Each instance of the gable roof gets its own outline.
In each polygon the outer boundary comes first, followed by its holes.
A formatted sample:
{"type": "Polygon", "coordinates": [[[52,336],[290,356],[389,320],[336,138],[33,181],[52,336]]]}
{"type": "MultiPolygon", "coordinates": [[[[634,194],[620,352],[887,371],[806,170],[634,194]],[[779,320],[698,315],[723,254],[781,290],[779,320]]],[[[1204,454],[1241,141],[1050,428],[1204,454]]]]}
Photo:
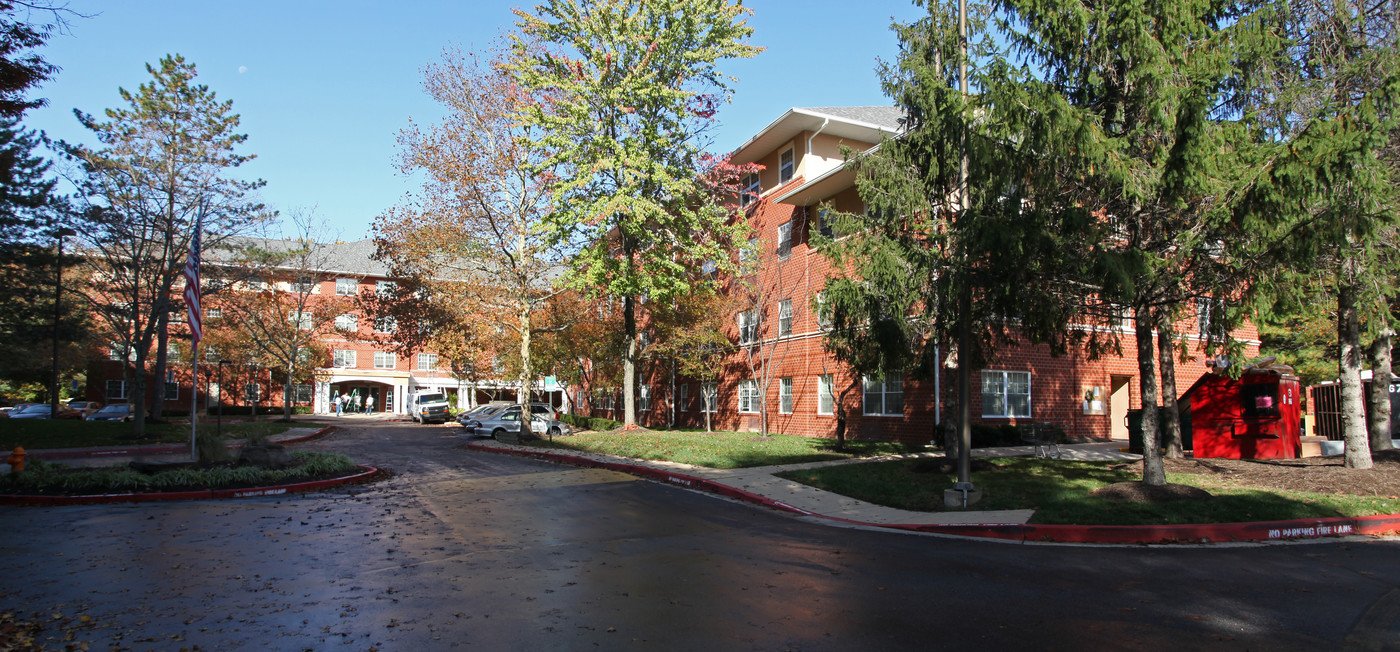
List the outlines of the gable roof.
{"type": "Polygon", "coordinates": [[[851,107],[827,107],[791,108],[776,120],[731,153],[732,162],[738,164],[752,162],[766,155],[804,131],[812,131],[867,143],[878,144],[884,136],[895,136],[901,129],[902,109],[894,106],[855,106],[851,107]]]}

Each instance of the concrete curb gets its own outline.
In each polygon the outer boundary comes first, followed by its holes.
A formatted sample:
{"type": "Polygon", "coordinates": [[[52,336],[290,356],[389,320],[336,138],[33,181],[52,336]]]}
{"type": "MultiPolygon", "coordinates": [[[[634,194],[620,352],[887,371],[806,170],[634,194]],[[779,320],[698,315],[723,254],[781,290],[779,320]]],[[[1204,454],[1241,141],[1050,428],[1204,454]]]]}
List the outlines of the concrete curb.
{"type": "Polygon", "coordinates": [[[1400,534],[1400,514],[1369,516],[1238,523],[1130,526],[1002,524],[890,524],[872,523],[812,513],[773,499],[702,478],[631,463],[612,462],[574,455],[541,451],[502,448],[476,442],[467,442],[467,447],[475,450],[557,462],[588,468],[603,468],[693,489],[705,491],[791,513],[859,526],[1027,543],[1156,544],[1187,544],[1311,539],[1342,536],[1400,534]]]}
{"type": "Polygon", "coordinates": [[[237,498],[281,495],[313,491],[368,479],[381,472],[378,468],[360,465],[361,472],[345,477],[266,487],[176,492],[83,495],[77,496],[16,495],[0,495],[0,505],[23,506],[50,506],[149,502],[237,498]]]}

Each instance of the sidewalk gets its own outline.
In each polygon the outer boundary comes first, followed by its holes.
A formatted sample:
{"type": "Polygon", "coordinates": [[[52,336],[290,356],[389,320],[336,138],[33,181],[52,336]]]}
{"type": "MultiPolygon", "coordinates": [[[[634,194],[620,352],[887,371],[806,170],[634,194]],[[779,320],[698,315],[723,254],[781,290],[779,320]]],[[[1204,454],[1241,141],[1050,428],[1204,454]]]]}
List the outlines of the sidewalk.
{"type": "MultiPolygon", "coordinates": [[[[1191,544],[1316,539],[1355,535],[1392,536],[1400,532],[1400,514],[1375,516],[1322,518],[1287,521],[1172,525],[1045,525],[1028,523],[1035,510],[916,512],[885,507],[842,496],[776,477],[774,473],[788,470],[896,459],[942,457],[940,452],[741,469],[722,470],[577,451],[564,453],[488,440],[470,441],[468,448],[588,467],[603,468],[716,494],[831,523],[1027,543],[1118,544],[1191,544]]],[[[1060,446],[1065,460],[1139,460],[1142,456],[1121,451],[1124,441],[1060,446]]],[[[976,457],[999,457],[1033,455],[1032,446],[974,449],[976,457]]]]}
{"type": "MultiPolygon", "coordinates": [[[[1035,510],[1013,510],[926,512],[908,511],[878,505],[839,495],[779,477],[775,474],[786,471],[892,460],[943,457],[941,452],[835,460],[799,464],[729,469],[715,469],[668,462],[644,460],[587,452],[569,452],[565,457],[583,458],[609,464],[645,468],[702,479],[796,509],[804,514],[865,524],[910,526],[956,524],[1001,525],[1025,525],[1035,510]]],[[[1142,456],[1119,451],[1127,442],[1105,442],[1061,446],[1063,460],[1139,460],[1142,456]]],[[[1033,455],[1034,448],[1030,445],[976,449],[972,451],[973,457],[1012,457],[1033,455]]],[[[469,445],[474,448],[491,448],[534,456],[540,449],[488,440],[476,440],[469,445]]]]}

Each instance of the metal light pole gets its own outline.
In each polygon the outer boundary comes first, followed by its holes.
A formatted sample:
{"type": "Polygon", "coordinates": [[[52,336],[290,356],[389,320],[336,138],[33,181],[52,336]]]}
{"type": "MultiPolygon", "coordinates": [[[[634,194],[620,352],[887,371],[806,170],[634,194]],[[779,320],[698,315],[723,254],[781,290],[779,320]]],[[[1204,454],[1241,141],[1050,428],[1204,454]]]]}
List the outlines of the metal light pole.
{"type": "Polygon", "coordinates": [[[61,318],[62,262],[63,238],[76,235],[75,231],[66,227],[60,227],[54,233],[56,240],[54,314],[52,337],[52,365],[50,407],[51,407],[50,418],[57,419],[59,411],[59,333],[61,318]]]}
{"type": "Polygon", "coordinates": [[[222,380],[223,376],[222,371],[224,366],[228,361],[221,359],[217,361],[218,371],[218,394],[216,436],[221,442],[221,434],[223,405],[222,394],[224,388],[222,380]]]}

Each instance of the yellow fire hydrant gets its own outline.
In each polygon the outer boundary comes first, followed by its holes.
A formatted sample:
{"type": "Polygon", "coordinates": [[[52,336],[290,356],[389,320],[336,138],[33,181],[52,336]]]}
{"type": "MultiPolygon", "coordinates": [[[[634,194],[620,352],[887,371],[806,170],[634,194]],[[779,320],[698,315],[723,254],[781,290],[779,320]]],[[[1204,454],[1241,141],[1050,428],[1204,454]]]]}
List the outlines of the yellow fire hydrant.
{"type": "Polygon", "coordinates": [[[22,472],[24,469],[24,465],[27,454],[21,446],[16,446],[10,455],[4,461],[11,465],[12,472],[22,472]]]}

